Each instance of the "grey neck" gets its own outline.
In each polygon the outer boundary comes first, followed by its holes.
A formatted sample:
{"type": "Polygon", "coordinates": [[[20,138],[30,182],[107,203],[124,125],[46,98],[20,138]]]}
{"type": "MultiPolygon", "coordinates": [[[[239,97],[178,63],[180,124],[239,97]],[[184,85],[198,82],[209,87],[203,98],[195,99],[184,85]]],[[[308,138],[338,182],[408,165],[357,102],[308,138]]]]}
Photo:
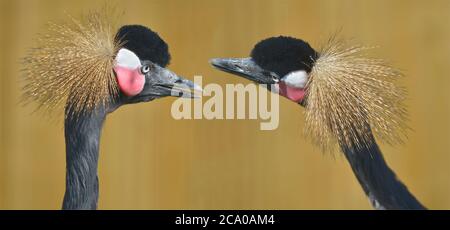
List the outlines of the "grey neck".
{"type": "Polygon", "coordinates": [[[104,109],[98,109],[96,112],[80,115],[76,119],[72,116],[66,115],[65,122],[66,161],[66,189],[62,209],[96,209],[98,198],[98,180],[97,171],[99,151],[99,144],[102,127],[107,113],[104,109]]]}
{"type": "Polygon", "coordinates": [[[395,174],[389,167],[384,159],[382,154],[372,134],[370,140],[367,146],[356,149],[341,144],[341,148],[351,166],[354,173],[366,194],[371,202],[372,206],[376,209],[426,209],[408,190],[406,186],[399,180],[395,174]]]}

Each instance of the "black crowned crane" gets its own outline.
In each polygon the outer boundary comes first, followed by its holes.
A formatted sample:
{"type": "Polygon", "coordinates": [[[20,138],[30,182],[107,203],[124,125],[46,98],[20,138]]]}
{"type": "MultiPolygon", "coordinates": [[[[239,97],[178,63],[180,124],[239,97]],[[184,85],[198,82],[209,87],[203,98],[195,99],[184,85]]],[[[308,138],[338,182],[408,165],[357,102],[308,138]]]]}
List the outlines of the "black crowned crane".
{"type": "Polygon", "coordinates": [[[377,209],[421,209],[425,208],[396,176],[386,163],[376,142],[375,136],[390,143],[394,143],[403,139],[406,127],[404,123],[406,112],[402,103],[405,96],[405,91],[395,85],[395,81],[402,74],[381,60],[368,57],[363,51],[367,48],[359,46],[348,46],[345,42],[334,37],[324,44],[319,51],[314,50],[309,44],[299,39],[281,36],[266,39],[258,43],[251,52],[251,57],[245,58],[217,58],[211,60],[211,64],[220,70],[243,77],[259,84],[267,85],[273,91],[306,108],[306,133],[310,135],[314,143],[326,149],[330,149],[337,142],[349,163],[357,179],[371,202],[372,206],[377,209]]]}
{"type": "Polygon", "coordinates": [[[66,187],[62,209],[97,209],[99,185],[97,171],[100,138],[102,127],[107,115],[123,105],[151,101],[155,99],[167,96],[177,96],[192,97],[198,86],[191,82],[182,78],[165,68],[169,63],[170,57],[167,44],[154,32],[148,28],[140,25],[130,25],[122,26],[118,31],[111,27],[109,17],[104,14],[94,12],[79,21],[75,20],[61,25],[51,25],[49,32],[38,40],[37,48],[32,49],[24,60],[25,67],[24,72],[26,83],[24,88],[26,101],[38,101],[39,107],[51,112],[59,105],[63,105],[65,110],[66,174],[66,187]]]}

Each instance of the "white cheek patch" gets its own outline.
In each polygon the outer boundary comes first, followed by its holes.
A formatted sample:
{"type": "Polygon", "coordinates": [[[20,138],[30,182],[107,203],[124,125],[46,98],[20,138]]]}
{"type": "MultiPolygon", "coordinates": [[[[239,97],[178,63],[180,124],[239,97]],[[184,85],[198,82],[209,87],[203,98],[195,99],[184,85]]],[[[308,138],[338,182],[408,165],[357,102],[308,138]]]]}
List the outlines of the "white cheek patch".
{"type": "Polygon", "coordinates": [[[118,66],[130,69],[135,69],[140,67],[141,65],[140,59],[138,57],[135,53],[127,49],[123,48],[121,49],[120,49],[117,55],[115,60],[116,62],[116,66],[118,66]]]}
{"type": "Polygon", "coordinates": [[[145,75],[141,73],[140,68],[141,64],[139,59],[137,55],[131,51],[127,49],[121,48],[116,56],[114,70],[116,75],[116,79],[120,90],[127,96],[134,96],[138,94],[143,90],[145,83],[145,75]]]}
{"type": "Polygon", "coordinates": [[[302,70],[298,71],[294,71],[286,75],[282,79],[285,83],[287,85],[291,87],[298,88],[305,88],[306,85],[308,80],[308,75],[306,71],[302,70]]]}

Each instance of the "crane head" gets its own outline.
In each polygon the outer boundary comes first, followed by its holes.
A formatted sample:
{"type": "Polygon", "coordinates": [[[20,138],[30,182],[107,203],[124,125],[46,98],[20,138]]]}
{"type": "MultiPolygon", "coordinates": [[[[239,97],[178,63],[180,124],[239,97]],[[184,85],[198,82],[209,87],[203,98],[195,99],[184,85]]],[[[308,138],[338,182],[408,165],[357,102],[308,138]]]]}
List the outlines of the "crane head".
{"type": "Polygon", "coordinates": [[[270,38],[263,40],[256,44],[251,53],[250,57],[244,58],[216,58],[211,60],[211,64],[218,69],[227,72],[241,76],[259,84],[271,85],[271,90],[297,103],[302,103],[305,96],[305,90],[308,79],[308,75],[311,71],[313,63],[317,56],[316,51],[307,43],[302,40],[290,37],[281,36],[270,38]]]}
{"type": "Polygon", "coordinates": [[[113,67],[117,82],[120,91],[119,96],[120,102],[125,104],[151,101],[151,100],[167,96],[184,97],[193,98],[196,90],[201,90],[201,88],[190,81],[179,76],[165,67],[170,63],[170,56],[167,45],[157,34],[146,27],[139,25],[128,25],[120,28],[116,35],[116,39],[121,41],[121,47],[116,56],[113,67]]]}
{"type": "Polygon", "coordinates": [[[307,43],[299,39],[281,36],[265,39],[255,45],[251,52],[251,56],[246,58],[215,58],[210,61],[215,68],[250,80],[258,84],[271,85],[271,91],[279,94],[305,107],[306,111],[306,132],[313,142],[324,149],[329,149],[337,143],[353,148],[360,148],[368,145],[372,138],[372,130],[379,139],[389,143],[401,143],[406,136],[406,110],[404,106],[405,92],[403,88],[396,85],[396,81],[402,74],[383,60],[370,57],[364,52],[369,48],[356,45],[348,45],[348,42],[333,36],[320,47],[317,52],[307,43]]]}
{"type": "Polygon", "coordinates": [[[25,80],[24,91],[24,102],[35,101],[39,104],[38,108],[51,112],[63,104],[66,114],[77,116],[83,113],[95,111],[99,107],[106,108],[109,112],[122,105],[149,101],[166,96],[187,97],[193,97],[195,91],[201,89],[192,82],[183,78],[166,68],[170,60],[170,56],[167,44],[154,32],[145,26],[135,25],[126,25],[117,30],[112,23],[117,15],[105,8],[105,11],[94,11],[78,20],[74,18],[70,21],[59,24],[50,24],[49,29],[38,38],[36,46],[29,50],[28,54],[23,60],[23,67],[22,74],[25,80]]]}

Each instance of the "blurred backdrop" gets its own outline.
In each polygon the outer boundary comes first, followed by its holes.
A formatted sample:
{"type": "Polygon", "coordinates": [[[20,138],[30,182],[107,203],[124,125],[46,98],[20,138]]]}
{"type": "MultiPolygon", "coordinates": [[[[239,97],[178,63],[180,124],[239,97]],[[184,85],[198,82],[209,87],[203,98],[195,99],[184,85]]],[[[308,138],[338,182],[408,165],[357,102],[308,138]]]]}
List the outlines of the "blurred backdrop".
{"type": "MultiPolygon", "coordinates": [[[[428,207],[434,209],[450,209],[450,79],[450,1],[411,1],[369,0],[339,1],[255,0],[251,1],[231,0],[124,0],[113,3],[126,13],[120,21],[125,24],[143,24],[158,32],[169,44],[172,57],[170,68],[192,80],[194,75],[203,75],[203,83],[248,83],[246,80],[212,69],[207,61],[213,57],[238,57],[248,55],[255,42],[270,36],[287,35],[305,39],[315,46],[330,34],[341,29],[342,35],[367,45],[379,46],[374,55],[388,59],[407,74],[403,82],[409,93],[410,125],[413,129],[403,146],[381,146],[387,161],[416,196],[428,207]]],[[[149,103],[123,107],[108,117],[102,133],[99,170],[100,184],[99,209],[371,209],[370,205],[342,154],[323,154],[303,137],[304,118],[303,109],[285,99],[280,102],[280,125],[276,131],[259,131],[259,120],[174,120],[169,113],[174,98],[167,98],[149,103]]],[[[88,10],[100,8],[107,1],[17,0],[0,0],[0,209],[59,209],[64,194],[65,156],[62,116],[52,121],[32,112],[32,107],[19,106],[20,86],[19,75],[20,59],[33,44],[33,37],[45,28],[46,22],[66,20],[66,12],[77,17],[88,10]]]]}

